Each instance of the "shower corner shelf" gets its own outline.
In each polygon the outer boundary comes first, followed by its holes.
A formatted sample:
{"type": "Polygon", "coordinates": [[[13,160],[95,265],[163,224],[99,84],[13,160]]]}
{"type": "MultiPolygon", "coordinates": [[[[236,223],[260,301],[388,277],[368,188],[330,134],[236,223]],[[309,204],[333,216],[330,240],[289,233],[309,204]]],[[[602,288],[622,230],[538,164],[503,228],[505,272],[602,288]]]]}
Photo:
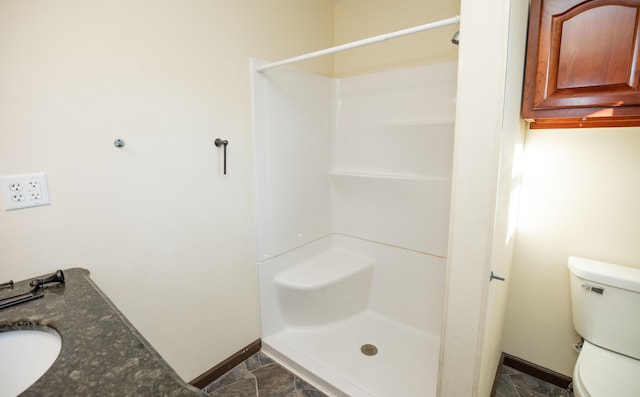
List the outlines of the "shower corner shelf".
{"type": "Polygon", "coordinates": [[[448,178],[436,177],[432,177],[414,174],[402,174],[380,173],[345,170],[331,170],[327,173],[332,177],[362,178],[389,180],[421,181],[448,181],[448,178]]]}

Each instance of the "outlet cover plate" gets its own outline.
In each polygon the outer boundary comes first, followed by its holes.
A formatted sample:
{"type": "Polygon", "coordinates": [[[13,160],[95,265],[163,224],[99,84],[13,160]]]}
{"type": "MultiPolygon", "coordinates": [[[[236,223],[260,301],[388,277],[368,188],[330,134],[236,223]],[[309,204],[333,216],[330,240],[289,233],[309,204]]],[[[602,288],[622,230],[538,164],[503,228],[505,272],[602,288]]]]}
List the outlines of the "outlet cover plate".
{"type": "Polygon", "coordinates": [[[6,211],[50,204],[50,200],[47,183],[46,174],[44,173],[12,176],[6,176],[0,177],[0,187],[2,194],[6,211]]]}

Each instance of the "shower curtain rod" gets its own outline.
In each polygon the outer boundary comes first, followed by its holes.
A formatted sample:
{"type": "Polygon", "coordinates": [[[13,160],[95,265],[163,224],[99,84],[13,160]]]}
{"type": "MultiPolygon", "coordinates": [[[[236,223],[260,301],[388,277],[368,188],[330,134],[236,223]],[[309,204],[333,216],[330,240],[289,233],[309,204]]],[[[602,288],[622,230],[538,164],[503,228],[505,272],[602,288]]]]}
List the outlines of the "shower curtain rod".
{"type": "Polygon", "coordinates": [[[460,17],[456,15],[454,17],[422,25],[372,37],[340,45],[325,49],[267,64],[256,68],[256,72],[263,72],[266,70],[305,60],[342,51],[367,45],[411,34],[442,27],[460,22],[460,17]]]}

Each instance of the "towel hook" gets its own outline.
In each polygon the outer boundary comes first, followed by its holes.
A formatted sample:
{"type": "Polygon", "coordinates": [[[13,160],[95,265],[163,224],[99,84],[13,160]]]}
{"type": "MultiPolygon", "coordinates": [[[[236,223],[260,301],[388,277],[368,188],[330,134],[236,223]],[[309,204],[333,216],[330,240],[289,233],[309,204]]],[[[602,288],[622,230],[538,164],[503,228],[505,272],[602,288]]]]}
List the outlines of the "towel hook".
{"type": "Polygon", "coordinates": [[[490,278],[490,282],[495,279],[496,280],[503,281],[507,280],[503,277],[502,277],[495,275],[493,271],[491,271],[490,278]]]}
{"type": "Polygon", "coordinates": [[[227,155],[227,148],[228,142],[229,141],[218,138],[214,141],[215,146],[219,148],[221,146],[223,146],[223,174],[226,175],[227,173],[227,163],[226,159],[227,155]]]}

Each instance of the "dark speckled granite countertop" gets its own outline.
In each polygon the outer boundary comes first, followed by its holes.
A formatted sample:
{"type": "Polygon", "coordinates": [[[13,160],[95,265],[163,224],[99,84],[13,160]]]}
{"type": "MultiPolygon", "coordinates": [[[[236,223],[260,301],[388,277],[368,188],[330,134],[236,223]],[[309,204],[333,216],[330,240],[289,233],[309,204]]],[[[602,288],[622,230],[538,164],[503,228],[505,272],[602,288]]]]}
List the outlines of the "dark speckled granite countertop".
{"type": "MultiPolygon", "coordinates": [[[[92,281],[87,270],[78,268],[64,270],[65,284],[50,284],[44,287],[44,297],[0,310],[0,332],[15,329],[30,329],[48,327],[55,329],[62,337],[61,353],[46,373],[20,396],[207,396],[204,392],[185,383],[92,281]]],[[[14,287],[0,289],[0,299],[30,291],[28,280],[15,283],[14,287]]]]}

